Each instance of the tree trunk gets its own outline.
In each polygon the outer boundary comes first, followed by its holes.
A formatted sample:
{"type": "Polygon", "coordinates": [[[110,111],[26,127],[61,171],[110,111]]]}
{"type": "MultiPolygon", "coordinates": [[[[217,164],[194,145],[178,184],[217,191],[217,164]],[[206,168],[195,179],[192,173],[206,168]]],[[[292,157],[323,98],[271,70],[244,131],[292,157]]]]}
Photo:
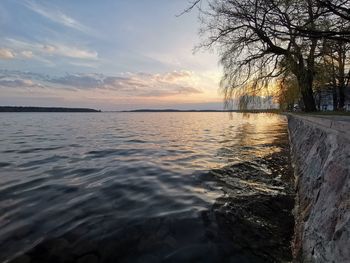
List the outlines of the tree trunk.
{"type": "Polygon", "coordinates": [[[317,110],[314,96],[312,87],[313,81],[313,76],[309,75],[312,73],[303,73],[305,74],[300,74],[300,76],[298,76],[298,82],[300,89],[304,106],[304,111],[307,112],[312,112],[317,110]]]}
{"type": "Polygon", "coordinates": [[[338,98],[337,93],[336,86],[333,86],[332,88],[333,104],[333,111],[337,111],[338,109],[338,98]]]}
{"type": "Polygon", "coordinates": [[[345,74],[345,70],[346,52],[345,43],[341,42],[339,42],[338,45],[338,72],[338,81],[339,101],[338,108],[341,110],[343,110],[345,102],[345,94],[344,90],[346,85],[345,74]]]}
{"type": "Polygon", "coordinates": [[[339,109],[342,110],[343,110],[345,103],[345,85],[339,85],[339,109]]]}
{"type": "MultiPolygon", "coordinates": [[[[315,66],[315,53],[317,45],[318,40],[313,38],[310,48],[309,55],[306,61],[306,68],[303,61],[302,56],[300,57],[299,62],[300,67],[301,79],[303,83],[299,83],[301,88],[301,93],[303,98],[305,110],[307,112],[312,112],[317,110],[315,100],[313,89],[314,76],[315,66]]],[[[313,18],[312,4],[311,0],[308,1],[309,14],[310,18],[313,18]]],[[[310,24],[314,27],[313,23],[310,24]]]]}
{"type": "Polygon", "coordinates": [[[304,105],[304,111],[307,112],[312,112],[316,111],[316,106],[312,90],[305,90],[301,92],[302,97],[304,105]]]}
{"type": "MultiPolygon", "coordinates": [[[[332,87],[333,105],[333,111],[337,111],[338,109],[338,104],[337,87],[337,81],[336,76],[337,78],[336,67],[334,61],[334,60],[333,56],[331,56],[332,74],[332,87]]],[[[333,53],[332,49],[331,52],[333,53]]]]}

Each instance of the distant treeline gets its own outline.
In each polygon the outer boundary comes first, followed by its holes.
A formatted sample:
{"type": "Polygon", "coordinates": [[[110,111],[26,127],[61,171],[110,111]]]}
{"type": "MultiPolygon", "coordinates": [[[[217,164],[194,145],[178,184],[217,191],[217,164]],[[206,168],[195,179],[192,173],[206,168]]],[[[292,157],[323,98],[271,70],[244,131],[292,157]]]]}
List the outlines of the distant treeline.
{"type": "Polygon", "coordinates": [[[0,112],[100,112],[100,110],[91,109],[87,108],[74,108],[54,107],[20,107],[14,106],[0,106],[0,112]]]}
{"type": "Polygon", "coordinates": [[[265,109],[247,110],[185,110],[167,109],[137,109],[139,110],[122,111],[125,112],[231,112],[250,113],[279,113],[280,111],[281,110],[275,109],[265,109]]]}

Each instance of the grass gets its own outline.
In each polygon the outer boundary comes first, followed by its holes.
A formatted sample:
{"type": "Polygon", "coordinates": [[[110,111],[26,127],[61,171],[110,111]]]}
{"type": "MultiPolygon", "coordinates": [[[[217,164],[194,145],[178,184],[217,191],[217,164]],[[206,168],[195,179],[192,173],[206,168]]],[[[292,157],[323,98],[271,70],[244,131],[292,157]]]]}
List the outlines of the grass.
{"type": "Polygon", "coordinates": [[[312,115],[329,116],[350,116],[350,112],[334,111],[328,111],[326,112],[320,111],[316,112],[299,112],[296,114],[307,115],[312,115]]]}

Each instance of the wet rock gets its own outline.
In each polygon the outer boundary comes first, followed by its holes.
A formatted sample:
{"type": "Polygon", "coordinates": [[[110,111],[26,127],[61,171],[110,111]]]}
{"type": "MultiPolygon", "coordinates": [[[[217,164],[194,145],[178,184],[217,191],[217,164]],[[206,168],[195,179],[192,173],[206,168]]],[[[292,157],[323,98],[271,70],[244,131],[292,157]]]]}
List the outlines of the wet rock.
{"type": "Polygon", "coordinates": [[[92,241],[84,239],[81,239],[73,246],[72,251],[73,254],[79,256],[90,253],[93,253],[98,250],[98,247],[96,243],[92,241]]]}
{"type": "Polygon", "coordinates": [[[140,241],[138,245],[138,250],[141,251],[145,251],[150,249],[156,245],[159,241],[159,239],[158,239],[154,236],[149,236],[151,237],[145,238],[141,240],[140,241]]]}
{"type": "Polygon", "coordinates": [[[164,243],[168,245],[172,248],[176,248],[178,244],[177,245],[177,241],[173,238],[174,237],[168,236],[164,239],[164,243]]]}
{"type": "Polygon", "coordinates": [[[27,255],[22,255],[18,257],[12,261],[10,262],[13,263],[31,263],[31,258],[27,255]]]}
{"type": "Polygon", "coordinates": [[[92,254],[89,254],[85,255],[81,257],[77,260],[77,263],[97,263],[99,262],[99,258],[96,255],[92,254]]]}
{"type": "Polygon", "coordinates": [[[213,247],[209,245],[195,245],[188,246],[180,249],[169,255],[165,258],[163,262],[167,263],[178,262],[216,262],[214,261],[218,259],[218,253],[215,247],[213,247]]]}
{"type": "Polygon", "coordinates": [[[15,231],[14,236],[15,238],[20,239],[24,238],[29,235],[32,231],[32,226],[28,225],[25,225],[19,228],[15,231]]]}
{"type": "Polygon", "coordinates": [[[144,255],[140,257],[137,262],[140,263],[150,262],[154,263],[158,263],[162,262],[162,259],[158,257],[155,255],[144,255]]]}
{"type": "Polygon", "coordinates": [[[58,239],[54,239],[48,242],[46,245],[52,255],[58,255],[62,254],[62,251],[67,250],[69,250],[69,243],[66,239],[62,238],[56,238],[58,239]]]}

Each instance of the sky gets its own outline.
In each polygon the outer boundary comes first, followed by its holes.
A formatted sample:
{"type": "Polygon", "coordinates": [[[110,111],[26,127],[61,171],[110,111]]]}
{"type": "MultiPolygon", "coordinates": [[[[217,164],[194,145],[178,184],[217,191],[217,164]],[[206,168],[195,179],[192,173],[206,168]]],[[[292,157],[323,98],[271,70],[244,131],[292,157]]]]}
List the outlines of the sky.
{"type": "Polygon", "coordinates": [[[127,110],[145,108],[162,109],[166,108],[185,109],[223,109],[222,97],[218,91],[221,71],[218,65],[218,58],[214,51],[201,51],[193,53],[194,47],[200,43],[198,14],[196,10],[188,14],[177,17],[189,4],[188,0],[45,0],[0,0],[0,106],[47,106],[86,107],[105,110],[127,110]]]}

